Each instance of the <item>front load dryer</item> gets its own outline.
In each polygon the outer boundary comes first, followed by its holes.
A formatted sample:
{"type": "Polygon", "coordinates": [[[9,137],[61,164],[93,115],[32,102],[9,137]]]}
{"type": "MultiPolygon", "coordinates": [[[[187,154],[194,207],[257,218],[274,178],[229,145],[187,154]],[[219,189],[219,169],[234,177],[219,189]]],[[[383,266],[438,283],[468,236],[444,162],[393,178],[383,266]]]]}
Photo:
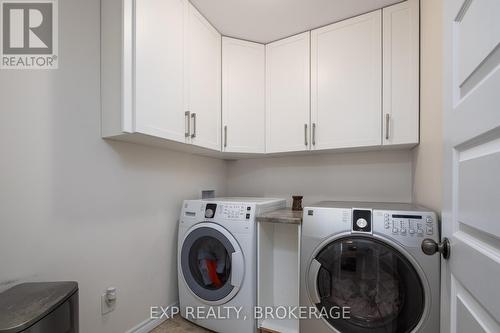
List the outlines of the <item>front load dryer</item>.
{"type": "Polygon", "coordinates": [[[182,317],[198,325],[219,333],[256,333],[256,322],[253,315],[257,295],[256,254],[256,230],[255,217],[260,213],[285,207],[286,203],[284,199],[252,198],[215,198],[217,199],[189,200],[184,201],[179,222],[178,245],[178,278],[180,310],[182,317]]]}
{"type": "Polygon", "coordinates": [[[422,242],[439,242],[438,222],[436,214],[426,209],[409,204],[395,204],[348,202],[326,202],[304,208],[301,243],[300,306],[316,309],[321,316],[300,319],[300,332],[329,333],[439,333],[440,289],[440,256],[427,256],[422,249],[422,242]]]}

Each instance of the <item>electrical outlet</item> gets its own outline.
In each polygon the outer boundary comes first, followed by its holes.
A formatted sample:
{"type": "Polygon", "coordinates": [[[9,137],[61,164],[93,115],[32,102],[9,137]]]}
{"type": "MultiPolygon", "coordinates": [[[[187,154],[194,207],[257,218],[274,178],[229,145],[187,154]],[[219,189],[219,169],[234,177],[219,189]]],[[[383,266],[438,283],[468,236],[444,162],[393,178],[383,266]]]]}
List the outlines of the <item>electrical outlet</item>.
{"type": "Polygon", "coordinates": [[[111,287],[106,290],[106,292],[101,295],[101,311],[102,315],[108,314],[109,313],[115,310],[117,301],[116,300],[116,288],[112,287],[111,287]]]}

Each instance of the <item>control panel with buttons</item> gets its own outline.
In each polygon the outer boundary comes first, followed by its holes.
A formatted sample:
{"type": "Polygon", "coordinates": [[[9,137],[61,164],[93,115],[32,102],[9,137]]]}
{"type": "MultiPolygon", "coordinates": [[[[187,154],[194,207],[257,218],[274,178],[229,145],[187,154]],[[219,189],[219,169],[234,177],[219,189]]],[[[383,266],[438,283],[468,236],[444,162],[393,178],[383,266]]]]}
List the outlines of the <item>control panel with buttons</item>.
{"type": "Polygon", "coordinates": [[[408,245],[417,246],[426,238],[438,239],[439,235],[438,234],[437,219],[434,213],[430,212],[407,212],[374,210],[373,214],[374,218],[373,227],[375,233],[382,233],[398,240],[402,243],[408,245]]]}
{"type": "Polygon", "coordinates": [[[234,220],[247,221],[251,219],[254,213],[252,210],[252,207],[244,204],[234,203],[228,203],[226,204],[220,205],[220,213],[219,217],[223,219],[234,220]]]}

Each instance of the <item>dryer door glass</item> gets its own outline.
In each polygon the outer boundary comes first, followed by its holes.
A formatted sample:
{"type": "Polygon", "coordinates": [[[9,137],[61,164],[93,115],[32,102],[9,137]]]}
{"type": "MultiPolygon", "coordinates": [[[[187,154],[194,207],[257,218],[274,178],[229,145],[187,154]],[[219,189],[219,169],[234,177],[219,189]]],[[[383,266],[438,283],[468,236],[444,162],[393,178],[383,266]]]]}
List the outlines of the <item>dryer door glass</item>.
{"type": "Polygon", "coordinates": [[[212,228],[206,227],[202,227],[192,231],[184,241],[181,252],[181,267],[184,278],[191,291],[201,299],[212,302],[222,300],[232,292],[234,288],[230,282],[232,268],[231,255],[236,250],[230,240],[220,232],[212,228]]]}
{"type": "Polygon", "coordinates": [[[323,317],[331,326],[344,333],[390,333],[411,332],[418,324],[424,311],[424,292],[421,280],[417,272],[407,258],[394,248],[387,244],[372,238],[358,237],[350,237],[337,240],[327,245],[315,258],[321,265],[317,273],[316,287],[320,302],[315,306],[327,315],[323,317]],[[342,319],[342,308],[348,310],[342,319]]]}

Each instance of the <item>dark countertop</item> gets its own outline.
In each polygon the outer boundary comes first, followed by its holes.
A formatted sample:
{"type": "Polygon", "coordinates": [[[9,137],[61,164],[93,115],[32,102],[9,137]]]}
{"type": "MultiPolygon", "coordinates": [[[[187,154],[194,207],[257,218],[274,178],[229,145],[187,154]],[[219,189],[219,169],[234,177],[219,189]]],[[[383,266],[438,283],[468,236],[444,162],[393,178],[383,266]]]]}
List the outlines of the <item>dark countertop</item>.
{"type": "Polygon", "coordinates": [[[280,209],[263,213],[256,217],[257,222],[277,223],[292,224],[302,224],[302,219],[303,211],[294,211],[290,208],[283,208],[280,209]]]}

